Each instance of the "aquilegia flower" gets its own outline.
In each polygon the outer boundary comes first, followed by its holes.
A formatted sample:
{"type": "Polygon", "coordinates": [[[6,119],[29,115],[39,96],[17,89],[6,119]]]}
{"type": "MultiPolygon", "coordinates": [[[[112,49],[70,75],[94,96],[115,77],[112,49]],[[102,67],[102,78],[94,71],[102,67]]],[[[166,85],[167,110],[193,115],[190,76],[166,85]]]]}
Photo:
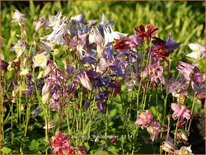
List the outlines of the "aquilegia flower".
{"type": "Polygon", "coordinates": [[[137,28],[135,28],[136,33],[144,42],[144,39],[145,37],[148,44],[149,42],[151,38],[151,37],[155,35],[158,29],[159,28],[155,28],[152,24],[147,24],[147,29],[144,29],[146,28],[142,25],[141,25],[137,28]]]}
{"type": "Polygon", "coordinates": [[[191,53],[187,54],[188,57],[196,59],[199,59],[205,56],[205,47],[199,44],[191,43],[187,46],[189,46],[189,48],[193,50],[191,53]]]}
{"type": "Polygon", "coordinates": [[[191,148],[191,146],[186,147],[184,146],[179,149],[181,150],[175,150],[174,153],[178,155],[186,155],[190,154],[193,155],[191,148]]]}
{"type": "Polygon", "coordinates": [[[46,68],[47,64],[47,60],[48,61],[50,56],[48,56],[50,55],[45,52],[41,52],[43,53],[37,54],[33,57],[34,67],[39,67],[46,68]]]}
{"type": "Polygon", "coordinates": [[[190,114],[190,110],[187,109],[185,105],[175,104],[177,103],[173,103],[172,102],[171,107],[173,111],[172,117],[174,120],[178,119],[182,120],[185,119],[189,120],[191,116],[190,114]]]}
{"type": "Polygon", "coordinates": [[[17,23],[22,24],[26,19],[26,15],[21,13],[20,13],[16,8],[13,16],[12,21],[13,22],[19,22],[17,23]]]}
{"type": "Polygon", "coordinates": [[[142,129],[147,126],[149,126],[151,122],[152,122],[154,117],[153,116],[147,109],[146,112],[141,112],[137,117],[137,119],[135,123],[136,125],[140,125],[142,129]]]}
{"type": "Polygon", "coordinates": [[[57,131],[54,138],[51,142],[52,150],[53,153],[57,153],[61,155],[68,154],[73,154],[75,153],[73,148],[70,142],[70,140],[68,136],[64,136],[59,130],[58,133],[57,131]]]}
{"type": "Polygon", "coordinates": [[[161,130],[161,126],[160,123],[159,123],[155,121],[151,123],[147,128],[147,130],[150,134],[150,139],[153,141],[157,139],[158,139],[159,134],[161,130]]]}
{"type": "Polygon", "coordinates": [[[90,80],[86,72],[87,71],[81,71],[79,75],[78,76],[79,79],[81,83],[86,89],[91,90],[92,89],[92,85],[90,80]]]}

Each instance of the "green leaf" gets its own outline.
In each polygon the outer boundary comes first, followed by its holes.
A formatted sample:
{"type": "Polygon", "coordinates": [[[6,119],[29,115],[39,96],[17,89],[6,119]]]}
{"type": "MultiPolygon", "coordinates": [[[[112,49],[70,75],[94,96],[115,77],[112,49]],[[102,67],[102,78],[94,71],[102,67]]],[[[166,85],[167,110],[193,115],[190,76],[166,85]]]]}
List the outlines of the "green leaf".
{"type": "Polygon", "coordinates": [[[11,149],[7,147],[3,147],[1,150],[3,154],[9,154],[11,151],[11,149]]]}
{"type": "Polygon", "coordinates": [[[37,150],[39,146],[39,142],[34,139],[31,141],[31,143],[29,147],[31,151],[33,151],[37,150]]]}

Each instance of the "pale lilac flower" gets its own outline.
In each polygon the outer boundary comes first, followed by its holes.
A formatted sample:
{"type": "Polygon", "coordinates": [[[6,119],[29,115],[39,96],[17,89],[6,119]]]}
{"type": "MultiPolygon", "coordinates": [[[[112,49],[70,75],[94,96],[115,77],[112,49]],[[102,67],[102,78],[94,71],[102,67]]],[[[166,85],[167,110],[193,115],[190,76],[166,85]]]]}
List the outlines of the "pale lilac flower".
{"type": "Polygon", "coordinates": [[[15,10],[14,14],[12,18],[12,22],[19,22],[17,23],[22,24],[26,19],[26,15],[21,13],[16,9],[15,10]]]}
{"type": "Polygon", "coordinates": [[[90,79],[89,79],[87,74],[86,71],[81,71],[79,75],[78,76],[79,79],[82,85],[89,90],[93,89],[92,88],[92,85],[90,79]]]}
{"type": "Polygon", "coordinates": [[[191,116],[190,114],[190,110],[187,109],[185,105],[175,104],[177,103],[173,103],[172,102],[171,107],[173,111],[173,112],[172,116],[174,120],[178,119],[178,118],[182,120],[185,118],[185,119],[189,120],[191,116]]]}
{"type": "Polygon", "coordinates": [[[68,26],[67,20],[66,18],[62,19],[61,18],[61,13],[58,13],[56,16],[52,16],[50,19],[50,20],[48,24],[49,27],[52,27],[53,31],[52,33],[40,39],[44,40],[45,39],[55,44],[60,45],[67,45],[68,43],[68,37],[70,33],[68,26]]]}
{"type": "Polygon", "coordinates": [[[161,127],[160,123],[159,123],[155,121],[151,123],[147,128],[147,130],[150,134],[150,139],[153,141],[157,139],[158,139],[160,131],[161,131],[161,127]]]}
{"type": "Polygon", "coordinates": [[[180,62],[178,66],[177,65],[177,70],[184,76],[186,80],[190,81],[191,79],[191,73],[193,73],[193,72],[196,67],[195,65],[183,62],[180,62]]]}
{"type": "Polygon", "coordinates": [[[82,12],[81,14],[74,16],[70,18],[70,22],[82,23],[85,16],[84,12],[83,14],[82,12]]]}
{"type": "Polygon", "coordinates": [[[179,149],[181,150],[175,150],[174,153],[178,155],[186,155],[190,154],[193,155],[191,148],[191,146],[186,147],[184,146],[179,149]]]}
{"type": "Polygon", "coordinates": [[[190,53],[188,54],[186,55],[191,58],[198,59],[203,58],[205,55],[205,47],[199,44],[192,43],[188,45],[190,49],[194,50],[190,53]]]}
{"type": "Polygon", "coordinates": [[[53,120],[49,122],[47,123],[49,124],[47,124],[42,128],[46,130],[47,129],[51,129],[55,127],[55,125],[53,121],[53,120]]]}
{"type": "Polygon", "coordinates": [[[146,126],[149,126],[153,120],[154,117],[153,116],[147,109],[146,112],[141,112],[137,117],[137,119],[135,123],[136,125],[140,125],[142,129],[146,126]]]}
{"type": "Polygon", "coordinates": [[[205,77],[205,73],[199,72],[195,72],[193,76],[192,77],[192,81],[196,84],[200,84],[204,82],[206,78],[205,77]]]}
{"type": "Polygon", "coordinates": [[[169,93],[173,93],[171,94],[175,97],[178,97],[183,95],[187,95],[188,92],[187,91],[188,88],[186,87],[188,87],[185,82],[184,80],[178,80],[170,79],[168,82],[167,86],[166,88],[169,93]]]}

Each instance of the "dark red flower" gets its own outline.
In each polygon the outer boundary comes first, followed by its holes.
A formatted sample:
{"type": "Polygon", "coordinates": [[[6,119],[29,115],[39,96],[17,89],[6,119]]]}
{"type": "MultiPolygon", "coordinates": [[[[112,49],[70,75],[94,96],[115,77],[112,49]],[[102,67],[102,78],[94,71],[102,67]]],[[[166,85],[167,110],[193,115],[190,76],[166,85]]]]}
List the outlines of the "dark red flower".
{"type": "Polygon", "coordinates": [[[141,25],[137,28],[135,28],[136,33],[144,42],[144,39],[145,37],[148,44],[149,42],[151,38],[151,37],[155,35],[157,30],[159,29],[157,28],[156,28],[151,24],[147,24],[147,30],[144,29],[146,28],[142,25],[141,25]]]}

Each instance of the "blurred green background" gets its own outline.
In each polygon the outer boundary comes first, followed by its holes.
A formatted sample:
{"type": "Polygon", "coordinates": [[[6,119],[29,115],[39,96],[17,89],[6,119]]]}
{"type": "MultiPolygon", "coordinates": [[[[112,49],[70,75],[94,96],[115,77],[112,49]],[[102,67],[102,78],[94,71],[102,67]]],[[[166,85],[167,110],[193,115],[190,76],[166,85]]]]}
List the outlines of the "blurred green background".
{"type": "Polygon", "coordinates": [[[15,7],[23,13],[27,15],[27,27],[32,37],[34,30],[33,21],[37,19],[42,16],[54,15],[59,11],[69,18],[82,12],[86,13],[85,20],[92,19],[96,19],[101,20],[101,14],[104,13],[109,20],[113,20],[115,22],[114,29],[121,32],[126,33],[133,34],[134,28],[142,24],[146,24],[151,23],[159,28],[158,36],[163,39],[167,39],[170,32],[174,39],[178,42],[182,43],[179,49],[173,54],[180,57],[182,53],[186,54],[191,52],[187,45],[192,42],[198,42],[204,45],[205,14],[204,13],[205,11],[204,2],[133,2],[119,2],[115,1],[111,2],[104,1],[106,2],[99,1],[95,2],[91,1],[62,2],[34,2],[30,1],[24,2],[16,2],[2,2],[2,35],[6,40],[6,47],[4,48],[4,52],[8,52],[12,42],[18,41],[15,35],[19,32],[17,24],[11,23],[12,16],[15,7]]]}

